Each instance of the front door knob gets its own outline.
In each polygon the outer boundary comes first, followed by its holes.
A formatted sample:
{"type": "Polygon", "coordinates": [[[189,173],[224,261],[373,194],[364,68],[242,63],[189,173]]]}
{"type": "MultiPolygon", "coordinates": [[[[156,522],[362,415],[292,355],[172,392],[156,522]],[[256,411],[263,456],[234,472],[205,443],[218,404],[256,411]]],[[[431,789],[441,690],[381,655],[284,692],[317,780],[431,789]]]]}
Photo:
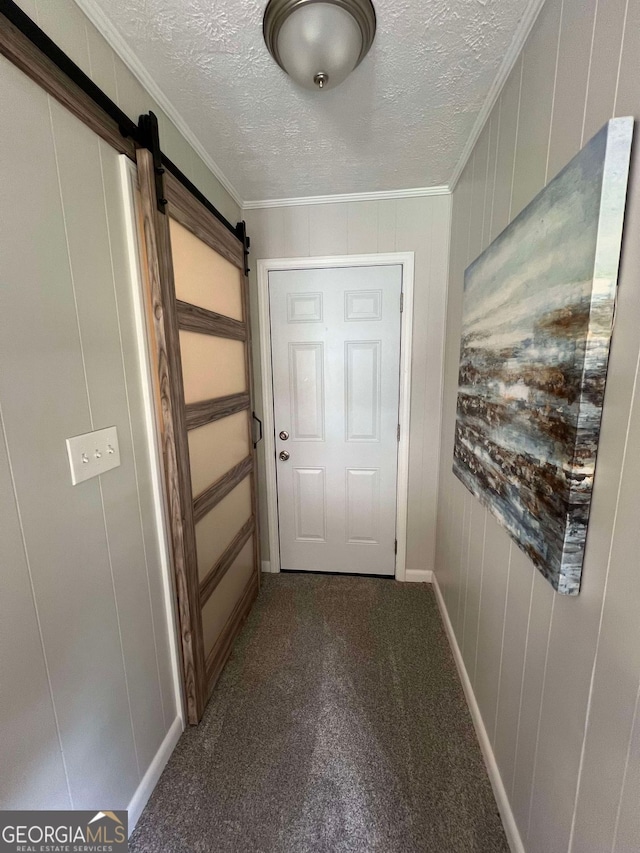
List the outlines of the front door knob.
{"type": "Polygon", "coordinates": [[[284,430],[279,433],[279,438],[284,441],[288,440],[289,438],[289,433],[284,430]]]}
{"type": "Polygon", "coordinates": [[[290,453],[285,450],[284,450],[279,453],[279,459],[283,461],[287,461],[290,457],[290,453]]]}

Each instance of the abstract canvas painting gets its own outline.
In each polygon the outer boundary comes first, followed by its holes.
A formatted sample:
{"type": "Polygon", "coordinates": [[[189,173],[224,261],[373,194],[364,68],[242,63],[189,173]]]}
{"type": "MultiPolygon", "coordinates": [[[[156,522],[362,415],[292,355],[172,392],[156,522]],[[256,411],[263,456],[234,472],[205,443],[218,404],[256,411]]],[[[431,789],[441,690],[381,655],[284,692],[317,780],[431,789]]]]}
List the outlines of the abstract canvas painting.
{"type": "Polygon", "coordinates": [[[558,592],[574,595],[579,592],[596,461],[614,311],[633,127],[632,118],[612,119],[538,195],[466,271],[453,468],[458,478],[493,514],[558,592]]]}

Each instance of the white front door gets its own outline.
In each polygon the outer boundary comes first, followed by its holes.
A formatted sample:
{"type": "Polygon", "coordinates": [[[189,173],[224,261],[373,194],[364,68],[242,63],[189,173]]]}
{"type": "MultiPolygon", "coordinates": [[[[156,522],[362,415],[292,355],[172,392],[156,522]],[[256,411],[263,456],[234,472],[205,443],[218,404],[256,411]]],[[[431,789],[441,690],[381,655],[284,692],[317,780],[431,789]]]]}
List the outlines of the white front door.
{"type": "Polygon", "coordinates": [[[402,266],[386,266],[270,271],[269,280],[280,556],[281,569],[387,575],[395,574],[396,517],[402,266]]]}

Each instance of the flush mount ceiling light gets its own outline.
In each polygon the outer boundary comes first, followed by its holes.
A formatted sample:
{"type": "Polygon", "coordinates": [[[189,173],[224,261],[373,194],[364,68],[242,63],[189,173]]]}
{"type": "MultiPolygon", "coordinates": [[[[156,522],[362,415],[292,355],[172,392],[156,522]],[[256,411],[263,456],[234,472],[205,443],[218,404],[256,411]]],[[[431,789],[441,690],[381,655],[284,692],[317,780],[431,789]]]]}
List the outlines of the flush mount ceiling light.
{"type": "Polygon", "coordinates": [[[328,89],[339,85],[363,59],[371,47],[376,29],[376,20],[374,8],[370,0],[269,0],[264,16],[263,31],[267,48],[279,66],[298,83],[309,89],[328,89]]]}

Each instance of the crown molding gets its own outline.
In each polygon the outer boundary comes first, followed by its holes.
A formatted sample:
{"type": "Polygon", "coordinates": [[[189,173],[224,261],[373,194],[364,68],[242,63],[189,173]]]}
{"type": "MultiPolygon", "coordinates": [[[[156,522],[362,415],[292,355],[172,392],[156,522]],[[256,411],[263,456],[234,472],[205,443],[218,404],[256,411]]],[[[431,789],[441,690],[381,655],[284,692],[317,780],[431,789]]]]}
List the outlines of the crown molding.
{"type": "Polygon", "coordinates": [[[450,191],[453,192],[481,134],[494,106],[497,101],[506,82],[517,61],[529,35],[544,4],[545,0],[530,0],[519,23],[513,38],[504,57],[479,113],[449,182],[450,191]]]}
{"type": "Polygon", "coordinates": [[[262,209],[296,206],[369,201],[446,195],[450,193],[450,188],[446,185],[439,186],[392,190],[326,195],[245,201],[242,206],[243,210],[262,209]]]}
{"type": "Polygon", "coordinates": [[[173,104],[160,88],[120,33],[107,17],[95,0],[74,0],[145,89],[150,94],[220,183],[242,210],[263,209],[292,206],[311,205],[446,195],[453,192],[508,77],[512,70],[546,0],[530,0],[478,115],[448,185],[385,191],[243,201],[239,193],[218,165],[211,157],[173,104]]]}
{"type": "Polygon", "coordinates": [[[210,156],[173,104],[157,84],[148,71],[117,29],[107,17],[95,0],[75,0],[75,2],[145,89],[153,98],[189,144],[241,209],[243,202],[238,192],[215,161],[210,156]]]}

